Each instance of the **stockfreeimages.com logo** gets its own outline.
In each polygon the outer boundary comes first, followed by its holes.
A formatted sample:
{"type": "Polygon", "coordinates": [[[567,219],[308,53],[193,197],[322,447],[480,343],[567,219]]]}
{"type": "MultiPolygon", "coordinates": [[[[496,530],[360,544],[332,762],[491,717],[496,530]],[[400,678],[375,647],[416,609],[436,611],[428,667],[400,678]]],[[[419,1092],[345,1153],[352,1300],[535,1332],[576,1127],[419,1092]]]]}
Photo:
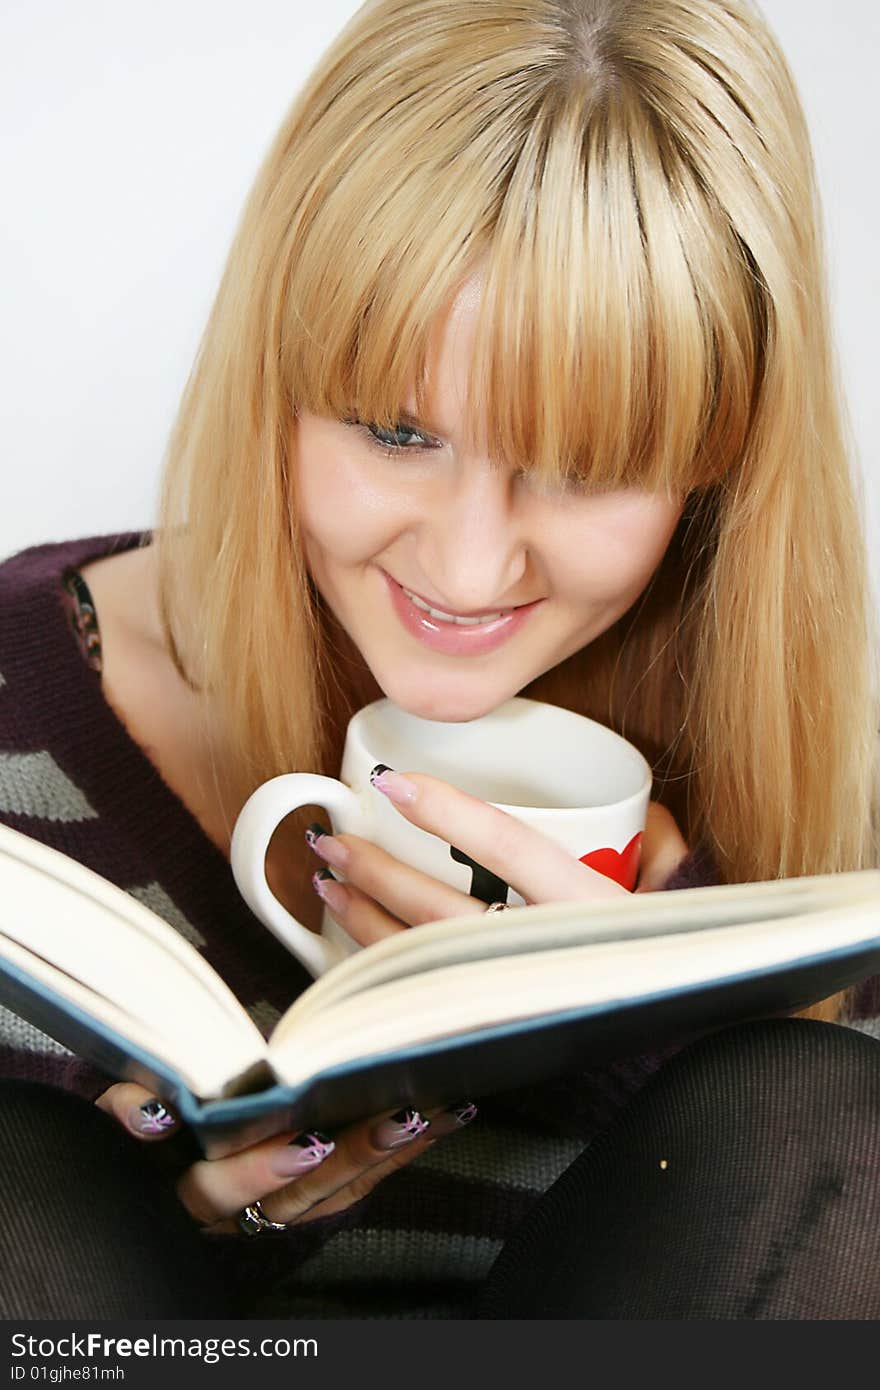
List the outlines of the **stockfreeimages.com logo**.
{"type": "MultiPolygon", "coordinates": [[[[109,1337],[96,1331],[85,1334],[73,1333],[55,1338],[16,1333],[11,1336],[11,1357],[32,1361],[59,1357],[63,1360],[115,1360],[161,1358],[194,1359],[212,1365],[224,1359],[257,1358],[318,1357],[318,1346],[315,1338],[264,1338],[252,1342],[250,1337],[236,1338],[162,1337],[157,1334],[137,1338],[109,1337]]],[[[10,1375],[13,1380],[52,1378],[46,1366],[13,1364],[10,1375]]],[[[97,1367],[91,1379],[117,1378],[115,1372],[105,1376],[98,1373],[104,1368],[97,1367]]],[[[88,1375],[80,1374],[75,1378],[88,1379],[88,1375]]],[[[90,1368],[81,1367],[83,1373],[90,1368]]]]}

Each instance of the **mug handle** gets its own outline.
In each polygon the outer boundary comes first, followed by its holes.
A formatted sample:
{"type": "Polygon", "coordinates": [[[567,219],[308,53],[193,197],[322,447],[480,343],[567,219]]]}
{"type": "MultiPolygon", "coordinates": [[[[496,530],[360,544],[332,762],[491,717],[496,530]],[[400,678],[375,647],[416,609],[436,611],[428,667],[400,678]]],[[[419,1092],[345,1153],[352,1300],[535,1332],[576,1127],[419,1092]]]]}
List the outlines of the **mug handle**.
{"type": "Polygon", "coordinates": [[[310,930],[289,913],[268,887],[265,870],[265,858],[272,835],[280,822],[292,811],[303,805],[318,804],[338,819],[344,816],[359,825],[364,819],[358,797],[348,786],[338,780],[317,774],[291,773],[275,777],[257,788],[248,799],[237,819],[231,839],[231,865],[236,884],[247,905],[316,978],[345,956],[342,948],[310,930]]]}

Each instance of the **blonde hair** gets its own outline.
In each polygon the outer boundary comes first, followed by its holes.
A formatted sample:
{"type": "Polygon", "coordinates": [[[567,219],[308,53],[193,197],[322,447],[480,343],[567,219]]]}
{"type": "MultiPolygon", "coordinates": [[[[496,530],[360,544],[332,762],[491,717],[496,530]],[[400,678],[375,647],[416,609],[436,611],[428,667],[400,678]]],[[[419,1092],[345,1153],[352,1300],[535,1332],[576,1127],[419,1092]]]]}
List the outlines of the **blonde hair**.
{"type": "Polygon", "coordinates": [[[573,472],[600,486],[633,484],[687,498],[681,525],[641,602],[598,640],[524,691],[609,722],[640,746],[656,768],[655,796],[673,809],[691,843],[704,842],[727,882],[844,870],[874,864],[874,645],[864,547],[832,346],[818,200],[806,123],[786,60],[758,10],[744,0],[369,0],[329,48],[283,123],[251,191],[170,442],[160,531],[165,605],[184,661],[221,704],[240,793],[290,767],[333,771],[346,685],[327,639],[327,617],[305,571],[295,503],[296,410],[394,423],[413,379],[421,409],[429,328],[477,264],[485,274],[471,389],[485,409],[492,455],[550,479],[573,472]]]}

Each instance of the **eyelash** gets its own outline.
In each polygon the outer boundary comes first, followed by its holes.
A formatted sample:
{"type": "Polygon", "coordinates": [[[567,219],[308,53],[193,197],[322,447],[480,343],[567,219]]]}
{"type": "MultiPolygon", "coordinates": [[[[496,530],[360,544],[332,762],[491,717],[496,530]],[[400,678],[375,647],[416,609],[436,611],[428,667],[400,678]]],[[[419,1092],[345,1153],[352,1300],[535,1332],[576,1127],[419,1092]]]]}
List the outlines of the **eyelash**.
{"type": "MultiPolygon", "coordinates": [[[[353,428],[365,438],[372,449],[390,459],[398,459],[405,454],[418,454],[432,451],[443,447],[415,428],[399,423],[392,428],[400,432],[413,436],[422,442],[421,446],[393,446],[385,444],[377,438],[373,431],[382,427],[365,423],[355,418],[345,418],[344,423],[353,428]]],[[[559,495],[582,495],[587,491],[584,484],[573,478],[570,483],[558,488],[559,495]]]]}
{"type": "Polygon", "coordinates": [[[394,446],[384,442],[377,437],[374,431],[383,428],[352,418],[343,422],[356,429],[367,441],[370,446],[386,457],[394,459],[404,454],[428,452],[441,446],[415,428],[400,423],[385,432],[390,433],[396,431],[413,437],[421,443],[394,446]]]}

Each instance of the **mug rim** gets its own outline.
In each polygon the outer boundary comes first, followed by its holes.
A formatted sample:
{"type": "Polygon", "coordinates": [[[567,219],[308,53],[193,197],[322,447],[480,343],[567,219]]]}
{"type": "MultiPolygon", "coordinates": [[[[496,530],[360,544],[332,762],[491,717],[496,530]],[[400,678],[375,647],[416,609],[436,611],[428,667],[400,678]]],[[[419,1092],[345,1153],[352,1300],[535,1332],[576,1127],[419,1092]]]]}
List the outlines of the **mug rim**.
{"type": "MultiPolygon", "coordinates": [[[[624,747],[629,753],[635,769],[640,767],[642,775],[638,787],[625,797],[592,805],[558,806],[546,807],[532,806],[527,803],[486,801],[498,809],[511,812],[527,810],[537,819],[552,819],[578,812],[595,811],[610,808],[623,812],[638,802],[648,792],[649,797],[653,781],[653,770],[647,760],[638,748],[615,730],[590,717],[557,705],[517,695],[491,710],[489,714],[494,714],[512,705],[540,707],[560,715],[582,720],[599,730],[608,739],[624,747]]],[[[403,710],[387,697],[383,697],[364,706],[351,717],[347,731],[359,735],[358,726],[362,718],[366,719],[372,711],[375,715],[383,708],[391,707],[406,718],[447,728],[454,724],[470,725],[487,715],[466,721],[440,721],[424,720],[403,710]]]]}

